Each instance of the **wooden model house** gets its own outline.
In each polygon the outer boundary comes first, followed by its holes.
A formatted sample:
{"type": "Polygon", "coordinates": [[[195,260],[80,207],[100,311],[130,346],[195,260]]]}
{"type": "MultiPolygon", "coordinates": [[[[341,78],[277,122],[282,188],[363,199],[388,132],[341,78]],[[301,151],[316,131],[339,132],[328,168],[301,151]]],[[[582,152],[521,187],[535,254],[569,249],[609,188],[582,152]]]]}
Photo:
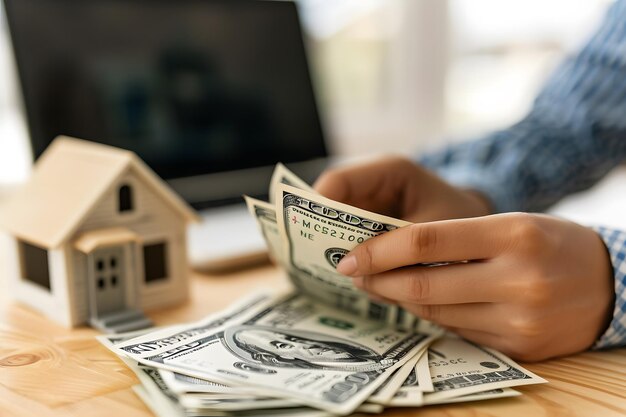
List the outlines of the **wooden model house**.
{"type": "Polygon", "coordinates": [[[1,209],[0,218],[9,250],[9,288],[14,298],[42,312],[51,318],[67,326],[75,326],[87,323],[104,330],[121,331],[145,327],[149,322],[143,315],[143,310],[179,303],[187,299],[189,289],[186,244],[186,229],[188,222],[198,219],[193,210],[132,152],[90,142],[61,137],[55,140],[37,162],[32,177],[1,209]]]}

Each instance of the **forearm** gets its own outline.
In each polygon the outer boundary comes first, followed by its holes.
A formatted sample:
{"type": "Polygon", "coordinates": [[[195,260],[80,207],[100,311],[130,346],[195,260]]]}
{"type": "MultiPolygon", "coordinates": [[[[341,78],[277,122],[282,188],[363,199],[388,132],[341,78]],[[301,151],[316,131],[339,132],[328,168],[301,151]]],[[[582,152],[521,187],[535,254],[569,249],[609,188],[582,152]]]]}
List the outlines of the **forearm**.
{"type": "Polygon", "coordinates": [[[626,26],[622,23],[626,17],[626,2],[618,2],[611,8],[602,27],[578,55],[566,60],[553,75],[537,98],[531,111],[520,123],[489,135],[475,142],[461,144],[421,158],[420,162],[456,186],[478,190],[490,199],[496,211],[542,211],[566,195],[590,187],[626,157],[626,62],[623,58],[623,52],[626,48],[626,26]]]}

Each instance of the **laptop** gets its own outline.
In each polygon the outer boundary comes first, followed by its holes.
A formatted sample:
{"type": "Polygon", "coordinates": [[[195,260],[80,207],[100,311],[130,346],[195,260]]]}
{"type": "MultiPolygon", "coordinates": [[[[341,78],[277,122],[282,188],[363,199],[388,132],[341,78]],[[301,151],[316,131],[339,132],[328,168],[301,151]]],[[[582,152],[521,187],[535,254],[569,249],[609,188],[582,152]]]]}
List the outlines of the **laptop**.
{"type": "Polygon", "coordinates": [[[247,0],[3,0],[21,86],[22,101],[34,157],[39,157],[51,141],[60,134],[92,140],[134,151],[200,213],[204,221],[190,230],[188,240],[192,266],[202,269],[222,269],[263,258],[265,246],[253,220],[242,203],[241,194],[264,197],[274,164],[280,161],[306,180],[311,181],[324,169],[328,155],[310,73],[296,4],[288,1],[247,0]]]}

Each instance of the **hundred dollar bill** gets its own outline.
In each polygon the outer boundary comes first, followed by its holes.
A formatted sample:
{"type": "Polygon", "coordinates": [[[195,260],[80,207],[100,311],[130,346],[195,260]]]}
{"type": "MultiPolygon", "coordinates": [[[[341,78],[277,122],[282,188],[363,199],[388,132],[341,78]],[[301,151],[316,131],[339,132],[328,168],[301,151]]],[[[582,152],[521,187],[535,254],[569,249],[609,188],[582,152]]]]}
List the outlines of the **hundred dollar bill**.
{"type": "MultiPolygon", "coordinates": [[[[147,389],[142,385],[134,385],[132,388],[135,393],[154,414],[159,417],[185,417],[185,413],[183,409],[177,408],[170,408],[168,402],[159,397],[154,396],[149,394],[147,389]]],[[[221,416],[227,416],[227,413],[217,413],[211,415],[216,417],[221,416]]]]}
{"type": "MultiPolygon", "coordinates": [[[[196,413],[203,409],[205,415],[214,411],[223,411],[240,414],[240,412],[257,410],[257,412],[265,413],[269,412],[273,413],[279,409],[289,409],[295,414],[300,414],[304,412],[320,411],[309,407],[304,407],[296,401],[285,399],[248,396],[234,395],[230,396],[218,395],[194,394],[183,394],[178,397],[180,405],[186,410],[196,410],[196,413]]],[[[359,412],[378,413],[382,411],[384,407],[374,404],[361,404],[355,411],[359,412]]]]}
{"type": "Polygon", "coordinates": [[[237,387],[233,387],[207,380],[193,377],[186,375],[159,369],[159,373],[161,377],[170,390],[178,395],[185,393],[209,393],[213,394],[218,393],[231,394],[236,393],[245,394],[245,392],[241,392],[237,387]]]}
{"type": "Polygon", "coordinates": [[[245,200],[250,213],[257,221],[258,226],[267,245],[270,255],[276,262],[284,267],[289,266],[283,260],[282,240],[277,228],[276,215],[276,211],[274,201],[274,193],[279,184],[286,184],[294,187],[312,192],[315,192],[313,188],[286,167],[283,163],[278,163],[273,172],[269,188],[269,203],[244,195],[245,200]]]}
{"type": "Polygon", "coordinates": [[[178,397],[179,404],[185,409],[199,409],[225,411],[260,410],[282,408],[300,408],[302,405],[295,401],[289,399],[233,395],[229,396],[223,395],[199,394],[183,394],[178,397]]]}
{"type": "Polygon", "coordinates": [[[176,395],[169,390],[161,378],[157,369],[134,362],[127,358],[121,358],[131,370],[136,374],[147,394],[151,397],[158,399],[159,407],[166,410],[169,415],[184,415],[184,410],[179,403],[176,395]]]}
{"type": "Polygon", "coordinates": [[[430,373],[429,364],[429,355],[428,350],[424,355],[420,357],[413,371],[414,371],[416,375],[416,379],[418,382],[415,386],[422,392],[434,392],[434,387],[430,373]]]}
{"type": "Polygon", "coordinates": [[[432,391],[433,387],[428,367],[428,352],[421,356],[414,367],[411,371],[402,385],[396,392],[393,397],[388,401],[386,405],[403,407],[410,406],[420,406],[424,405],[424,400],[423,391],[432,391]]]}
{"type": "Polygon", "coordinates": [[[426,356],[425,354],[426,348],[424,350],[418,353],[402,367],[395,371],[395,373],[368,398],[368,402],[385,405],[393,398],[395,393],[400,389],[403,384],[407,379],[408,375],[415,369],[416,364],[421,357],[426,356]]]}
{"type": "MultiPolygon", "coordinates": [[[[425,405],[424,400],[424,393],[420,391],[410,391],[412,392],[406,391],[398,391],[394,396],[386,405],[392,407],[420,407],[425,405]]],[[[415,373],[410,376],[415,378],[415,373]]]]}
{"type": "MultiPolygon", "coordinates": [[[[156,329],[143,329],[138,331],[121,334],[102,335],[97,337],[104,345],[123,359],[128,356],[135,360],[144,355],[150,355],[169,350],[175,344],[203,334],[228,323],[233,317],[242,318],[253,308],[260,308],[274,298],[269,291],[259,290],[234,303],[223,311],[213,314],[198,322],[189,324],[164,327],[156,329]]],[[[183,392],[205,392],[212,393],[227,392],[231,394],[249,395],[254,394],[258,391],[247,387],[232,387],[213,381],[192,377],[163,370],[159,370],[160,376],[171,391],[176,393],[183,392]]]]}
{"type": "Polygon", "coordinates": [[[271,302],[274,298],[269,291],[258,291],[243,298],[221,312],[213,314],[195,323],[168,327],[115,344],[111,347],[114,352],[122,356],[129,356],[135,359],[142,356],[151,355],[169,350],[177,344],[211,333],[216,329],[225,325],[234,319],[240,319],[255,308],[261,308],[271,302]]]}
{"type": "Polygon", "coordinates": [[[269,188],[269,196],[270,204],[274,205],[275,201],[275,194],[279,184],[283,184],[291,186],[311,192],[316,193],[314,189],[308,184],[291,171],[284,165],[282,163],[278,163],[275,168],[272,175],[269,188]]]}
{"type": "MultiPolygon", "coordinates": [[[[225,326],[178,343],[153,355],[141,350],[125,351],[127,355],[144,364],[229,385],[243,385],[256,388],[259,394],[297,400],[302,404],[340,414],[349,414],[367,399],[373,391],[418,352],[440,335],[438,333],[408,332],[393,329],[383,323],[364,320],[315,302],[299,293],[291,293],[277,299],[266,307],[253,311],[252,317],[241,312],[241,320],[231,320],[225,326]]],[[[149,347],[151,341],[144,341],[149,347]]]]}
{"type": "MultiPolygon", "coordinates": [[[[321,417],[333,415],[308,407],[302,407],[299,403],[290,400],[243,395],[225,395],[221,394],[209,395],[172,392],[166,381],[158,376],[163,376],[163,371],[150,367],[135,363],[129,359],[121,358],[138,377],[143,385],[132,387],[142,392],[136,392],[146,404],[156,415],[170,417],[195,415],[200,416],[225,416],[246,415],[257,416],[264,415],[271,416],[275,415],[321,417]]],[[[375,404],[363,404],[357,408],[356,412],[380,413],[383,408],[375,404]]],[[[172,371],[167,374],[176,375],[172,371]]],[[[223,386],[232,390],[232,387],[223,386]]]]}
{"type": "Polygon", "coordinates": [[[433,343],[429,348],[429,368],[435,391],[423,394],[425,402],[433,402],[478,392],[492,390],[493,389],[548,382],[542,378],[523,368],[504,355],[491,349],[477,345],[452,335],[448,335],[433,343]]]}
{"type": "Polygon", "coordinates": [[[354,287],[351,280],[336,272],[336,266],[347,253],[366,240],[392,230],[409,225],[411,223],[373,213],[331,200],[314,193],[280,183],[276,188],[277,213],[278,229],[283,240],[283,255],[290,268],[290,276],[295,285],[304,292],[336,307],[367,318],[405,327],[407,321],[417,320],[400,311],[396,307],[370,300],[365,294],[354,287]]]}
{"type": "MultiPolygon", "coordinates": [[[[158,383],[162,380],[169,391],[176,395],[188,392],[221,393],[226,393],[231,394],[240,392],[239,389],[210,381],[192,377],[168,371],[156,369],[159,374],[158,383]]],[[[150,333],[155,334],[161,334],[165,328],[157,328],[143,329],[124,333],[112,334],[105,334],[96,336],[97,340],[110,350],[119,356],[122,361],[136,374],[138,374],[139,366],[137,362],[131,360],[119,350],[115,348],[116,343],[117,345],[150,333]]],[[[167,327],[171,333],[174,329],[182,327],[179,325],[167,327]]],[[[240,393],[245,395],[245,390],[240,393]]]]}
{"type": "Polygon", "coordinates": [[[432,405],[441,404],[456,403],[503,398],[519,396],[521,395],[521,393],[511,388],[500,388],[492,390],[463,395],[458,397],[436,399],[425,397],[422,405],[432,405]]]}
{"type": "MultiPolygon", "coordinates": [[[[440,366],[447,366],[446,373],[452,380],[455,376],[461,379],[466,377],[468,381],[475,380],[482,381],[487,385],[503,385],[510,384],[511,386],[544,382],[540,379],[530,383],[528,378],[523,378],[519,384],[515,379],[509,379],[505,382],[497,381],[492,377],[490,381],[485,378],[483,374],[467,372],[468,360],[463,357],[477,348],[481,350],[484,349],[492,354],[489,350],[452,336],[447,336],[434,344],[435,352],[423,356],[402,386],[387,405],[399,407],[419,406],[509,397],[520,395],[517,391],[507,388],[498,388],[485,390],[485,385],[478,385],[472,389],[478,392],[456,396],[454,392],[468,392],[467,386],[457,391],[447,391],[444,395],[440,394],[434,395],[427,391],[435,391],[428,368],[429,360],[423,360],[430,356],[434,369],[440,366]],[[439,356],[441,354],[445,355],[456,351],[456,357],[448,358],[449,362],[444,364],[439,356]]],[[[505,359],[510,366],[516,366],[519,372],[526,372],[531,379],[534,375],[515,364],[503,355],[497,354],[500,360],[505,359]]],[[[479,366],[488,366],[495,367],[490,362],[483,361],[479,366]]]]}
{"type": "Polygon", "coordinates": [[[428,353],[426,353],[420,357],[415,366],[411,371],[402,385],[396,392],[392,399],[388,403],[388,405],[395,406],[420,406],[423,402],[423,393],[426,392],[434,391],[434,388],[429,370],[428,353]]]}
{"type": "Polygon", "coordinates": [[[274,205],[248,196],[244,196],[248,209],[257,222],[258,227],[266,243],[271,258],[278,264],[286,268],[289,265],[285,262],[282,244],[282,239],[277,226],[276,215],[276,211],[274,205]]]}
{"type": "Polygon", "coordinates": [[[112,351],[117,354],[114,348],[114,345],[145,335],[150,333],[154,333],[158,331],[163,330],[163,327],[156,327],[151,328],[146,328],[123,333],[115,333],[103,334],[96,336],[97,340],[108,349],[112,351]]]}
{"type": "MultiPolygon", "coordinates": [[[[233,400],[237,400],[238,408],[233,406],[224,407],[221,409],[245,409],[244,401],[250,402],[255,401],[257,405],[262,404],[256,408],[271,408],[277,406],[278,403],[275,398],[258,396],[253,389],[237,386],[233,387],[215,382],[161,369],[158,369],[159,375],[169,390],[179,397],[182,404],[186,405],[185,401],[197,401],[194,405],[195,408],[200,402],[205,401],[230,400],[231,404],[236,404],[233,400]],[[274,401],[271,405],[269,401],[274,401]]],[[[282,406],[287,406],[292,407],[300,404],[290,400],[280,399],[282,406]]]]}
{"type": "MultiPolygon", "coordinates": [[[[296,408],[282,408],[258,410],[245,410],[229,412],[225,415],[232,417],[333,417],[332,413],[327,412],[308,407],[298,407],[296,408]]],[[[198,409],[188,408],[186,411],[186,417],[213,417],[214,410],[198,409]]]]}
{"type": "MultiPolygon", "coordinates": [[[[119,356],[119,359],[123,361],[126,365],[137,377],[142,385],[133,388],[137,394],[152,411],[159,416],[180,417],[185,417],[184,409],[180,406],[176,395],[170,391],[162,379],[157,369],[143,365],[125,356],[119,356]]],[[[147,328],[142,330],[119,334],[110,334],[97,336],[97,339],[107,348],[115,353],[114,345],[135,337],[147,333],[147,328]]]]}
{"type": "Polygon", "coordinates": [[[274,409],[262,409],[229,411],[220,411],[212,409],[198,408],[186,408],[183,410],[173,410],[167,407],[167,402],[161,397],[150,392],[141,385],[132,386],[133,390],[155,415],[159,417],[204,417],[208,416],[215,417],[332,417],[333,414],[308,407],[282,408],[274,409]]]}
{"type": "MultiPolygon", "coordinates": [[[[120,356],[120,358],[138,378],[142,384],[144,392],[159,403],[159,407],[168,411],[168,415],[183,414],[183,410],[187,408],[218,410],[223,411],[235,411],[255,409],[262,409],[294,407],[301,407],[299,403],[291,400],[255,396],[244,392],[240,392],[235,388],[205,380],[190,377],[172,372],[161,370],[136,362],[125,356],[120,356]],[[165,378],[178,381],[177,388],[188,390],[176,392],[165,378]],[[208,387],[211,391],[200,392],[196,387],[208,387]]],[[[138,336],[142,336],[150,331],[146,329],[114,335],[110,334],[97,336],[99,341],[116,354],[114,346],[138,336]]]]}
{"type": "MultiPolygon", "coordinates": [[[[288,261],[287,251],[282,247],[286,238],[281,233],[276,222],[276,211],[274,203],[267,203],[250,197],[244,196],[250,212],[255,219],[268,247],[271,257],[285,269],[293,284],[301,290],[328,302],[334,302],[328,300],[329,293],[314,282],[314,278],[305,271],[294,269],[288,261]]],[[[366,305],[367,313],[398,327],[413,328],[417,324],[418,319],[401,308],[377,302],[373,302],[362,294],[356,296],[353,292],[346,301],[345,293],[340,297],[343,303],[334,305],[339,308],[349,306],[350,312],[360,311],[364,314],[358,307],[354,308],[353,299],[361,299],[360,303],[366,305]]],[[[290,185],[302,190],[318,195],[311,187],[281,164],[277,164],[270,187],[270,197],[273,202],[274,195],[281,184],[290,185]]]]}
{"type": "Polygon", "coordinates": [[[487,391],[463,395],[458,397],[434,399],[425,397],[423,393],[419,392],[414,392],[410,393],[406,392],[398,393],[388,405],[394,407],[419,407],[433,405],[457,403],[513,397],[521,395],[521,393],[510,388],[500,388],[487,391]]]}

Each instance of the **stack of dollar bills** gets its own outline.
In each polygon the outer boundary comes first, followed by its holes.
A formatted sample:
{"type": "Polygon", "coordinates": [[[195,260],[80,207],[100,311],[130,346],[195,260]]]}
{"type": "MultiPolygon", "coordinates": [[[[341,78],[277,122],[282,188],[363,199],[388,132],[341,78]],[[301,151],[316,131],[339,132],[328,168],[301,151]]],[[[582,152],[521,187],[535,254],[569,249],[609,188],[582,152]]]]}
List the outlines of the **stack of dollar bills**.
{"type": "Polygon", "coordinates": [[[284,293],[259,291],[244,297],[228,308],[196,322],[125,334],[99,336],[99,340],[120,357],[135,372],[142,384],[134,387],[138,396],[159,416],[325,416],[380,412],[386,407],[412,407],[517,396],[514,386],[546,382],[496,351],[470,343],[396,307],[372,301],[353,286],[350,280],[335,272],[336,265],[346,253],[365,240],[409,223],[355,208],[322,197],[282,165],[277,165],[270,187],[271,203],[247,198],[247,203],[265,238],[272,258],[282,267],[293,284],[293,289],[284,293]]]}

